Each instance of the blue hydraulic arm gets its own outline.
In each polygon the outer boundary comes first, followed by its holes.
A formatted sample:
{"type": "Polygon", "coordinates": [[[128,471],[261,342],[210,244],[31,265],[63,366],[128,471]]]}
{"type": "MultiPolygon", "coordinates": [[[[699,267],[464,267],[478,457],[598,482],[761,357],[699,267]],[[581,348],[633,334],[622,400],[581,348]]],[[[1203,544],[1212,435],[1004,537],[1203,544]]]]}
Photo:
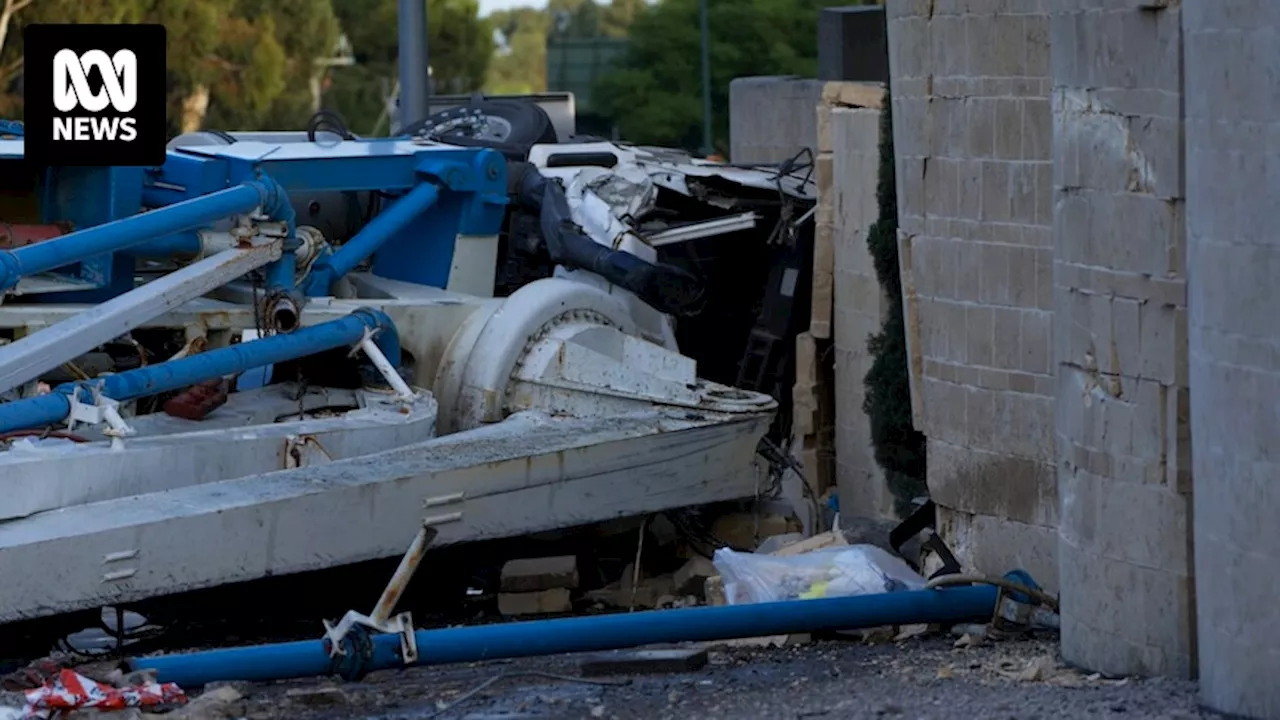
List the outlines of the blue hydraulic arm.
{"type": "Polygon", "coordinates": [[[423,182],[379,214],[336,252],[317,261],[304,287],[306,294],[313,297],[328,295],[332,284],[370,257],[397,234],[438,201],[439,189],[432,182],[423,182]]]}
{"type": "MultiPolygon", "coordinates": [[[[376,332],[375,343],[392,364],[398,366],[401,353],[398,334],[390,318],[378,309],[360,309],[343,318],[300,329],[290,334],[278,335],[211,351],[188,357],[103,377],[92,382],[101,383],[101,393],[112,400],[123,401],[181,389],[197,383],[358,343],[368,330],[376,332]]],[[[60,423],[69,415],[71,395],[79,391],[85,402],[89,400],[91,383],[73,383],[60,386],[48,394],[8,403],[0,403],[0,433],[60,423]]]]}
{"type": "Polygon", "coordinates": [[[279,220],[292,221],[293,212],[283,188],[271,179],[264,176],[236,186],[130,217],[77,231],[56,239],[0,253],[0,291],[13,289],[22,277],[46,272],[105,253],[123,250],[148,240],[198,228],[229,216],[261,208],[265,214],[279,220]]]}

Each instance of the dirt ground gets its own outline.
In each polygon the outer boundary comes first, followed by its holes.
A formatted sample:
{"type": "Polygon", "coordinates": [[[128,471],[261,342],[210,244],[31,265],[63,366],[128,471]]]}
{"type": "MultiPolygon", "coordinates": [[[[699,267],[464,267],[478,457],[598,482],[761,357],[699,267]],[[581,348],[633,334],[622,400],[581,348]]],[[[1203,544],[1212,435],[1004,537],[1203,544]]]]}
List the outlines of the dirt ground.
{"type": "Polygon", "coordinates": [[[509,720],[559,718],[658,720],[668,718],[799,719],[848,718],[988,719],[1115,718],[1218,718],[1197,708],[1195,684],[1167,680],[1105,679],[1068,670],[1057,662],[1056,639],[1009,641],[957,648],[955,638],[934,636],[880,644],[828,641],[783,648],[709,647],[709,664],[696,671],[673,674],[656,673],[617,678],[578,679],[581,655],[381,672],[359,683],[308,680],[264,686],[234,686],[221,692],[244,695],[217,715],[255,720],[365,718],[372,720],[509,720]],[[557,673],[565,680],[533,675],[529,672],[557,673]]]}

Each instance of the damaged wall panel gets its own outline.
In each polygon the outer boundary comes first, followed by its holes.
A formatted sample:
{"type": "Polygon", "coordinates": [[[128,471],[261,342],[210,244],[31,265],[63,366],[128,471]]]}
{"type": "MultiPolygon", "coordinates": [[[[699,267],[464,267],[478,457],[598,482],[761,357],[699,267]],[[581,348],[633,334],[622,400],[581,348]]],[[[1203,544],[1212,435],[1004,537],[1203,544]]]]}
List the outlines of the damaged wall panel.
{"type": "Polygon", "coordinates": [[[909,252],[901,254],[909,349],[913,362],[913,402],[928,440],[928,483],[947,537],[961,558],[982,571],[999,573],[1022,564],[1048,587],[1057,588],[1057,495],[1054,468],[1052,331],[1052,127],[1049,104],[1049,22],[1042,3],[943,3],[904,1],[888,4],[900,234],[909,252]]]}
{"type": "Polygon", "coordinates": [[[1195,667],[1193,578],[1190,536],[1190,451],[1182,119],[1181,21],[1179,7],[1155,11],[1112,0],[1084,9],[1056,10],[1051,17],[1054,122],[1055,358],[1058,375],[1057,409],[1058,491],[1061,504],[1059,535],[1063,654],[1067,661],[1106,674],[1193,676],[1195,667]]]}

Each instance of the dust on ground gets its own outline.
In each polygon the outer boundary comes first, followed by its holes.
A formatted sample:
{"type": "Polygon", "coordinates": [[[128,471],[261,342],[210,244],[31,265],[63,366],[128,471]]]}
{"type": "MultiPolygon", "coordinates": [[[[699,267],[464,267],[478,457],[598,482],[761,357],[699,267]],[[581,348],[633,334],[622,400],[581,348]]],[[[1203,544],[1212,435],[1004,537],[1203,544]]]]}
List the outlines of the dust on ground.
{"type": "Polygon", "coordinates": [[[511,720],[556,718],[613,719],[715,718],[752,719],[898,718],[983,720],[1053,718],[1217,718],[1197,707],[1195,684],[1166,679],[1106,679],[1069,670],[1057,661],[1057,638],[989,643],[960,649],[951,638],[935,636],[879,645],[832,641],[780,648],[710,647],[709,664],[695,672],[574,680],[582,656],[562,656],[379,672],[356,684],[325,680],[296,681],[265,686],[235,686],[243,695],[231,714],[251,720],[365,718],[372,720],[511,720]],[[565,681],[525,673],[563,674],[565,681]]]}

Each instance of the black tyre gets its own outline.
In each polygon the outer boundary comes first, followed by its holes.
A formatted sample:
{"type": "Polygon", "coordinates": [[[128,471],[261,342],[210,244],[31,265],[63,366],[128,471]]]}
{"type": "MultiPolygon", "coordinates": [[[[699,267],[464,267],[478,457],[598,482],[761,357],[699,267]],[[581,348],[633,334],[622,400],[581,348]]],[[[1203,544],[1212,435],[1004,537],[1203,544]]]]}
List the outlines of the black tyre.
{"type": "Polygon", "coordinates": [[[475,100],[468,105],[436,113],[405,128],[402,132],[407,135],[423,134],[439,141],[458,145],[490,147],[501,151],[510,158],[527,158],[529,150],[534,144],[557,143],[557,136],[549,116],[542,107],[533,102],[514,100],[475,100]]]}

